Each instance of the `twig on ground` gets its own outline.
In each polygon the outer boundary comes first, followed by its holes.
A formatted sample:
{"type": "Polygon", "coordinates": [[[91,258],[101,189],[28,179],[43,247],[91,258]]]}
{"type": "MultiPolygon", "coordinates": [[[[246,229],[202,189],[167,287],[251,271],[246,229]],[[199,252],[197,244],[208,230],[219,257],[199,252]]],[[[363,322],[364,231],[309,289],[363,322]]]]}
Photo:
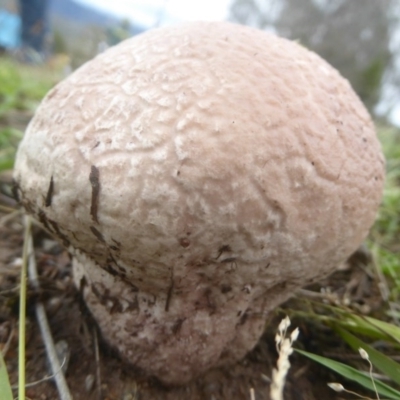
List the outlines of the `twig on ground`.
{"type": "Polygon", "coordinates": [[[100,362],[100,358],[98,340],[98,336],[96,327],[95,326],[93,330],[94,340],[95,362],[96,364],[96,385],[97,395],[98,399],[101,399],[101,375],[100,362]]]}
{"type": "Polygon", "coordinates": [[[27,267],[29,256],[32,250],[30,249],[31,237],[31,220],[25,216],[24,244],[23,245],[23,256],[21,269],[20,286],[20,298],[19,321],[19,334],[18,365],[18,399],[25,399],[25,363],[26,355],[25,351],[26,341],[26,309],[27,287],[27,267]]]}
{"type": "Polygon", "coordinates": [[[255,400],[255,393],[254,388],[250,388],[250,400],[255,400]]]}
{"type": "MultiPolygon", "coordinates": [[[[49,376],[46,376],[43,378],[39,380],[29,383],[25,384],[25,388],[27,388],[32,387],[36,385],[54,378],[56,374],[53,374],[49,376]]],[[[66,358],[64,358],[62,365],[61,363],[61,367],[62,369],[66,361],[66,358]]],[[[11,385],[12,389],[17,389],[18,387],[18,385],[11,385]]],[[[55,372],[58,373],[59,371],[55,372]]]]}
{"type": "Polygon", "coordinates": [[[10,331],[10,333],[6,342],[4,345],[3,349],[1,350],[3,357],[4,359],[9,349],[12,339],[14,335],[15,330],[15,326],[13,325],[10,331]]]}
{"type": "MultiPolygon", "coordinates": [[[[45,308],[42,302],[37,302],[35,308],[36,315],[43,339],[51,369],[59,394],[61,400],[72,400],[72,396],[69,390],[56,350],[46,314],[45,308]]],[[[29,278],[32,285],[38,291],[40,287],[33,248],[32,236],[30,234],[27,240],[28,242],[29,265],[28,269],[29,273],[29,278]]],[[[26,220],[31,219],[25,216],[26,220]]]]}

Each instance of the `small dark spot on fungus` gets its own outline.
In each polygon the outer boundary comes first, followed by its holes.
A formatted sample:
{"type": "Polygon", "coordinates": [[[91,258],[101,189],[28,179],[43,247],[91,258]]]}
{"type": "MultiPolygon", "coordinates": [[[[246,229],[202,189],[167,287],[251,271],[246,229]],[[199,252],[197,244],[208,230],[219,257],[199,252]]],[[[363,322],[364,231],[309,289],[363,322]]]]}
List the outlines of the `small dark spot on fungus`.
{"type": "Polygon", "coordinates": [[[51,176],[47,193],[45,201],[45,206],[48,207],[51,205],[53,195],[54,187],[54,183],[53,176],[51,176]]]}
{"type": "Polygon", "coordinates": [[[232,290],[231,286],[226,284],[222,284],[221,287],[221,293],[225,294],[231,291],[232,290]]]}
{"type": "Polygon", "coordinates": [[[83,291],[84,288],[85,290],[85,288],[88,284],[86,277],[87,276],[82,276],[82,277],[79,283],[79,291],[82,295],[83,291]]]}
{"type": "Polygon", "coordinates": [[[90,229],[93,234],[97,237],[97,239],[103,243],[105,243],[104,237],[102,235],[94,226],[90,226],[90,229]]]}
{"type": "Polygon", "coordinates": [[[367,140],[364,136],[362,139],[365,144],[367,141],[367,140]]]}
{"type": "Polygon", "coordinates": [[[110,300],[112,304],[111,308],[110,308],[109,312],[111,315],[115,313],[121,313],[123,310],[123,308],[120,302],[115,298],[110,298],[107,300],[110,300]]]}
{"type": "Polygon", "coordinates": [[[148,300],[149,307],[150,306],[154,306],[152,305],[156,304],[157,298],[157,296],[153,295],[153,296],[152,300],[148,300]]]}
{"type": "Polygon", "coordinates": [[[174,282],[175,281],[171,280],[171,283],[168,290],[167,295],[165,307],[165,311],[167,312],[169,311],[170,303],[174,287],[174,282]]]}
{"type": "Polygon", "coordinates": [[[190,241],[186,238],[182,238],[178,240],[180,241],[179,242],[182,247],[187,248],[189,245],[190,247],[190,241]]]}
{"type": "Polygon", "coordinates": [[[204,294],[205,297],[207,302],[207,307],[211,309],[210,315],[214,314],[217,308],[214,300],[212,296],[212,292],[210,288],[206,288],[208,289],[205,289],[204,294]]]}
{"type": "Polygon", "coordinates": [[[311,163],[314,167],[315,164],[313,160],[311,163]]]}
{"type": "Polygon", "coordinates": [[[93,293],[101,302],[101,304],[104,304],[104,300],[102,295],[101,294],[99,290],[96,286],[96,284],[92,284],[91,287],[93,293]]]}
{"type": "Polygon", "coordinates": [[[184,321],[185,321],[185,318],[179,318],[174,324],[171,329],[173,334],[175,334],[176,335],[180,330],[184,321]]]}
{"type": "Polygon", "coordinates": [[[216,258],[217,261],[221,255],[225,252],[230,252],[232,251],[230,246],[228,245],[222,245],[218,250],[218,254],[216,258]]]}
{"type": "Polygon", "coordinates": [[[178,177],[180,175],[180,171],[178,169],[177,174],[178,177]]]}
{"type": "Polygon", "coordinates": [[[137,297],[136,295],[133,302],[129,302],[128,304],[127,311],[138,310],[139,310],[139,302],[137,297]]]}
{"type": "Polygon", "coordinates": [[[98,218],[98,207],[100,188],[100,175],[99,170],[96,166],[92,165],[91,167],[91,171],[89,176],[89,180],[92,187],[91,206],[90,210],[90,214],[93,220],[97,223],[99,223],[98,218]]]}
{"type": "Polygon", "coordinates": [[[139,291],[138,287],[132,283],[130,282],[131,291],[136,293],[137,292],[139,291]]]}
{"type": "Polygon", "coordinates": [[[248,314],[246,313],[244,313],[241,318],[239,324],[240,325],[241,325],[245,324],[248,318],[248,314]]]}

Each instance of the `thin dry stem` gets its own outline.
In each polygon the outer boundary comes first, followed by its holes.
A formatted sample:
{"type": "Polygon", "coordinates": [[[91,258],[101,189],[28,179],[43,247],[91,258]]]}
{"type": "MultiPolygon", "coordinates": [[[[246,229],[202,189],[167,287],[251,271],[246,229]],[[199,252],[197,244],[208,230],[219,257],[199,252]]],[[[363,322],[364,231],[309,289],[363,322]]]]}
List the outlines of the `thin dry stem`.
{"type": "MultiPolygon", "coordinates": [[[[35,308],[36,315],[43,339],[51,369],[59,394],[61,400],[72,400],[72,396],[69,390],[65,377],[63,373],[61,364],[56,351],[53,338],[51,332],[46,313],[45,308],[42,302],[37,302],[35,308]]],[[[33,246],[32,236],[30,235],[28,239],[28,245],[29,263],[28,265],[29,279],[33,287],[38,290],[40,287],[33,246]]]]}
{"type": "Polygon", "coordinates": [[[101,376],[100,361],[100,357],[98,341],[98,336],[96,328],[93,329],[94,341],[95,358],[96,366],[96,383],[97,395],[98,399],[102,399],[101,392],[101,376]]]}
{"type": "Polygon", "coordinates": [[[369,356],[367,352],[363,349],[361,348],[359,348],[359,352],[361,357],[368,362],[369,366],[369,372],[370,378],[372,382],[377,398],[377,400],[380,400],[379,394],[377,390],[377,389],[373,375],[373,366],[369,358],[369,356]]]}
{"type": "Polygon", "coordinates": [[[286,377],[290,367],[289,357],[293,352],[292,344],[297,338],[299,334],[298,328],[292,331],[289,337],[286,338],[287,330],[291,323],[288,316],[283,319],[279,325],[277,335],[276,333],[275,340],[277,349],[279,356],[277,363],[277,368],[272,371],[272,382],[270,388],[270,394],[271,400],[283,400],[283,391],[286,379],[286,377]]]}
{"type": "Polygon", "coordinates": [[[332,382],[327,384],[331,389],[339,393],[340,392],[345,392],[356,396],[359,398],[367,400],[373,400],[373,399],[361,395],[356,392],[351,391],[347,389],[346,389],[339,383],[332,382]]]}
{"type": "MultiPolygon", "coordinates": [[[[30,383],[25,384],[25,388],[27,388],[32,387],[49,380],[54,378],[57,373],[61,372],[57,370],[56,374],[52,374],[53,375],[46,376],[40,380],[34,381],[30,383]]],[[[65,357],[61,365],[61,367],[62,369],[67,359],[66,357],[65,357]]],[[[18,387],[18,385],[11,385],[12,389],[17,389],[18,387]]]]}
{"type": "Polygon", "coordinates": [[[6,342],[1,351],[2,353],[3,358],[5,358],[8,351],[10,347],[12,339],[14,335],[15,331],[15,327],[13,326],[8,337],[6,342]]]}
{"type": "Polygon", "coordinates": [[[255,393],[254,388],[250,388],[250,400],[255,400],[255,393]]]}

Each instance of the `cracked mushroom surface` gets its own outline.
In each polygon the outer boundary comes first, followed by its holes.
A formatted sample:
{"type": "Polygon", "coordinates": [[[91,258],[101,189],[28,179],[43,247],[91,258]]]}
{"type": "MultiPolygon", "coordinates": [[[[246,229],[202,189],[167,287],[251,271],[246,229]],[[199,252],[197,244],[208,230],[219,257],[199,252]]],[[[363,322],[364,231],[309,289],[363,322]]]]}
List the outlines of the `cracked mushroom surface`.
{"type": "Polygon", "coordinates": [[[98,322],[104,339],[119,352],[122,358],[169,384],[183,384],[210,368],[239,360],[259,341],[268,313],[292,295],[294,290],[334,271],[364,240],[374,220],[382,193],[384,178],[384,159],[369,115],[345,79],[320,57],[295,43],[255,29],[224,22],[199,22],[149,31],[113,47],[78,69],[48,93],[34,116],[18,149],[14,175],[21,204],[68,247],[74,258],[74,277],[92,314],[98,322]]]}

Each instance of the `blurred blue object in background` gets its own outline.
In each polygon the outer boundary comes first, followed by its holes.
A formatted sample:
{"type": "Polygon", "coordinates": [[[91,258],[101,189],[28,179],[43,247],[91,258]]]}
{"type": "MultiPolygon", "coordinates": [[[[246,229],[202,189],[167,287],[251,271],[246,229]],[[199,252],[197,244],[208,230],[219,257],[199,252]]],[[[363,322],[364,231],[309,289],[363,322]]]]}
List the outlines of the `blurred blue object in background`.
{"type": "Polygon", "coordinates": [[[32,49],[38,53],[43,54],[45,50],[45,43],[46,35],[48,32],[48,22],[47,20],[48,0],[19,0],[20,13],[22,25],[21,30],[22,47],[32,49]]]}
{"type": "Polygon", "coordinates": [[[19,16],[2,9],[0,9],[0,47],[12,50],[20,46],[20,40],[21,20],[19,16]]]}

